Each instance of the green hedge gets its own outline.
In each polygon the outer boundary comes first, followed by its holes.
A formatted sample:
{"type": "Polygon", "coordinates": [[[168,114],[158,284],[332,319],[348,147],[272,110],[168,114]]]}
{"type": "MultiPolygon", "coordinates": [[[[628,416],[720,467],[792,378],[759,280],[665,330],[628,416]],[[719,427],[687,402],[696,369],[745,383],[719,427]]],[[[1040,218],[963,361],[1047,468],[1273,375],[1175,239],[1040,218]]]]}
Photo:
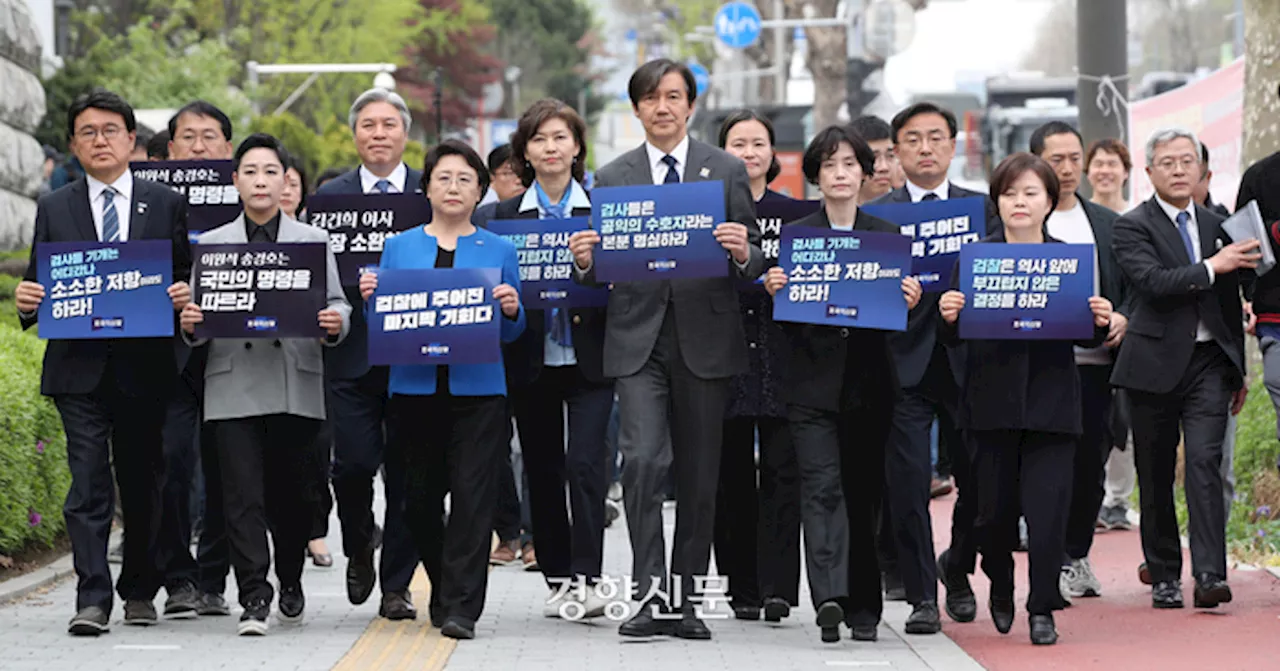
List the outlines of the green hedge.
{"type": "Polygon", "coordinates": [[[70,484],[70,476],[66,460],[65,441],[59,416],[51,400],[39,394],[44,343],[31,332],[23,332],[11,326],[17,322],[12,301],[0,301],[0,313],[6,317],[0,321],[0,553],[11,553],[30,545],[50,545],[65,527],[61,510],[70,484]]]}

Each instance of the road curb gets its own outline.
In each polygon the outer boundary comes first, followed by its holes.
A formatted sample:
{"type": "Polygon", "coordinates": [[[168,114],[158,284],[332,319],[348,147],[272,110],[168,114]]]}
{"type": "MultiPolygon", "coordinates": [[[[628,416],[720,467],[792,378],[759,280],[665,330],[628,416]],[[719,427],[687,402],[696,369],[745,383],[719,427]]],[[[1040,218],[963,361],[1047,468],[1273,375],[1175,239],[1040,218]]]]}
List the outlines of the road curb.
{"type": "MultiPolygon", "coordinates": [[[[29,595],[75,574],[72,555],[68,553],[49,564],[31,572],[17,577],[0,582],[0,604],[7,604],[21,599],[29,595]]],[[[108,548],[113,547],[121,541],[121,531],[115,530],[108,540],[108,548]]]]}

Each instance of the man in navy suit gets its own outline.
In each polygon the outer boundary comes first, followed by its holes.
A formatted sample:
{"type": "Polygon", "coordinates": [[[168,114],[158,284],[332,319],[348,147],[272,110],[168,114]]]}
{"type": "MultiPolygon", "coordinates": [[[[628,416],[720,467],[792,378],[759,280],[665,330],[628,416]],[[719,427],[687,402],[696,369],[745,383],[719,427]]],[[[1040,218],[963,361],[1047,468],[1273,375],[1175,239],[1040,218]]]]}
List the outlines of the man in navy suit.
{"type": "MultiPolygon", "coordinates": [[[[953,473],[962,492],[969,475],[968,456],[955,424],[959,365],[936,338],[939,291],[926,291],[917,306],[909,312],[907,331],[890,335],[889,341],[904,394],[894,408],[893,428],[886,451],[886,516],[893,540],[881,548],[887,581],[899,582],[914,610],[906,625],[907,633],[931,634],[940,631],[929,505],[932,468],[930,453],[930,430],[935,416],[939,419],[940,445],[950,450],[953,473]]],[[[983,196],[987,213],[987,232],[999,226],[999,217],[986,195],[950,184],[947,174],[955,152],[956,118],[951,112],[926,101],[906,108],[891,121],[895,151],[907,178],[906,184],[877,199],[873,204],[906,203],[983,196]]],[[[976,551],[970,533],[974,512],[960,497],[953,517],[952,548],[937,560],[947,590],[947,613],[958,622],[972,621],[977,608],[965,574],[973,573],[976,551]]]]}
{"type": "MultiPolygon", "coordinates": [[[[154,625],[158,620],[153,601],[164,580],[155,557],[164,463],[162,437],[165,409],[178,375],[172,339],[162,338],[49,340],[44,359],[40,392],[54,399],[65,428],[71,485],[63,508],[77,576],[77,612],[68,629],[72,635],[97,636],[107,632],[113,598],[106,550],[114,506],[113,461],[127,530],[116,591],[125,602],[124,623],[130,625],[154,625]]],[[[67,115],[71,149],[85,169],[85,177],[39,199],[30,264],[14,295],[23,328],[35,326],[46,289],[37,282],[37,251],[45,242],[127,242],[144,239],[171,241],[174,284],[167,289],[176,311],[189,302],[190,251],[185,198],[166,186],[133,178],[127,166],[135,142],[136,122],[132,108],[115,93],[97,90],[75,99],[67,115]]]]}
{"type": "MultiPolygon", "coordinates": [[[[380,566],[382,594],[379,615],[394,620],[415,619],[416,611],[410,599],[409,584],[419,558],[403,518],[405,496],[402,470],[386,452],[387,441],[385,431],[388,373],[386,366],[369,366],[367,328],[363,311],[353,310],[349,336],[339,345],[324,351],[329,415],[333,433],[334,456],[332,482],[342,530],[344,552],[349,559],[346,578],[349,601],[360,605],[370,597],[377,575],[373,564],[375,527],[372,509],[374,476],[385,461],[388,465],[384,472],[386,501],[385,530],[380,566]]],[[[377,87],[361,94],[352,105],[348,118],[362,165],[322,185],[317,194],[422,193],[421,172],[408,167],[402,160],[411,120],[407,105],[399,95],[377,87]]],[[[349,304],[363,305],[357,286],[344,287],[349,304]]]]}

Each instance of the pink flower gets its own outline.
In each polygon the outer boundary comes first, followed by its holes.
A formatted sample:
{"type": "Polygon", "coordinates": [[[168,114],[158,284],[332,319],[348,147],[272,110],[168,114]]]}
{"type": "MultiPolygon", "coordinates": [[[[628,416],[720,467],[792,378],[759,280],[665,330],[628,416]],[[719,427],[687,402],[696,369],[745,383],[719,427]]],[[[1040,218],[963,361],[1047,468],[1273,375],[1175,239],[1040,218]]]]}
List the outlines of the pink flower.
{"type": "Polygon", "coordinates": [[[32,527],[38,526],[42,520],[42,516],[37,512],[29,508],[29,525],[32,527]]]}
{"type": "Polygon", "coordinates": [[[43,454],[45,450],[46,443],[42,440],[38,440],[36,447],[37,454],[43,454]]]}

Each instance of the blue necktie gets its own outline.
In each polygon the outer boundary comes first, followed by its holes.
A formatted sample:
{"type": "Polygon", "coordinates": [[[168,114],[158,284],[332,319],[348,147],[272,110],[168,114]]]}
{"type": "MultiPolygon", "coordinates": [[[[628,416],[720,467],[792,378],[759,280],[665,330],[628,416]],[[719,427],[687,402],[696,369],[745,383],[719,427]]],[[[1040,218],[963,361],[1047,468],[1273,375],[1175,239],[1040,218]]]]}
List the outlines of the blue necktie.
{"type": "Polygon", "coordinates": [[[1189,212],[1183,211],[1178,213],[1176,219],[1181,236],[1189,258],[1191,263],[1195,263],[1198,261],[1191,235],[1189,226],[1190,220],[1189,212]]]}
{"type": "Polygon", "coordinates": [[[375,183],[374,187],[378,192],[383,193],[391,193],[391,185],[389,181],[385,179],[380,179],[375,183]]]}
{"type": "Polygon", "coordinates": [[[664,184],[679,183],[681,182],[680,176],[677,170],[677,159],[670,155],[665,155],[661,160],[668,165],[668,171],[663,181],[664,184]]]}
{"type": "Polygon", "coordinates": [[[110,186],[103,191],[103,216],[102,241],[110,243],[120,242],[120,234],[118,214],[113,202],[115,191],[110,186]]]}
{"type": "MultiPolygon", "coordinates": [[[[533,187],[542,219],[565,219],[569,214],[568,205],[572,191],[572,183],[566,188],[559,202],[554,204],[550,202],[549,197],[541,187],[539,183],[535,181],[533,187]]],[[[553,341],[563,347],[572,347],[570,316],[568,311],[558,308],[554,308],[546,313],[546,328],[553,341]]]]}

